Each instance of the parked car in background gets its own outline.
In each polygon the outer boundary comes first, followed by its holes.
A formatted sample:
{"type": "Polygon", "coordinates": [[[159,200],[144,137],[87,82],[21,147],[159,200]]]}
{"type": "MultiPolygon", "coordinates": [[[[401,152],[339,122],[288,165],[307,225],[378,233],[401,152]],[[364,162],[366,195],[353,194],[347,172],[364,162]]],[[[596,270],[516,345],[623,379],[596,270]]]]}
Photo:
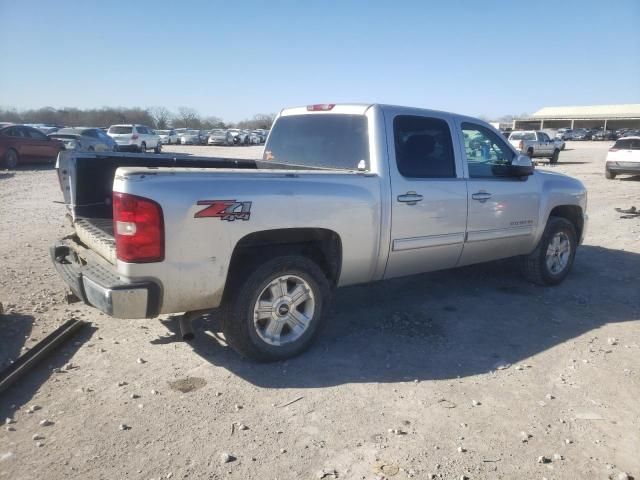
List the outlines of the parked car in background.
{"type": "Polygon", "coordinates": [[[585,129],[574,129],[570,134],[568,138],[566,139],[576,141],[582,141],[591,140],[592,136],[591,132],[589,130],[585,129]]]}
{"type": "Polygon", "coordinates": [[[146,150],[153,149],[156,153],[160,153],[162,148],[162,144],[158,135],[150,128],[143,125],[133,124],[123,124],[119,125],[112,125],[108,131],[108,135],[116,141],[120,151],[125,151],[146,152],[146,150]]]}
{"type": "Polygon", "coordinates": [[[109,151],[118,151],[118,145],[116,141],[99,128],[81,127],[63,128],[50,134],[49,137],[63,142],[65,150],[94,151],[100,152],[109,151]]]}
{"type": "Polygon", "coordinates": [[[234,145],[234,137],[232,133],[226,130],[222,129],[214,129],[209,132],[208,141],[206,142],[210,145],[234,145]]]}
{"type": "Polygon", "coordinates": [[[625,137],[617,140],[613,146],[609,149],[606,160],[605,171],[605,178],[612,179],[621,174],[631,174],[635,175],[640,174],[640,135],[625,137]]]}
{"type": "Polygon", "coordinates": [[[640,136],[640,130],[634,130],[628,129],[630,130],[626,130],[622,135],[621,138],[634,137],[640,136]]]}
{"type": "Polygon", "coordinates": [[[610,130],[604,130],[600,129],[592,133],[592,140],[597,140],[601,141],[610,140],[614,140],[618,139],[614,131],[610,130]]]}
{"type": "Polygon", "coordinates": [[[249,145],[250,143],[250,132],[247,130],[240,130],[237,137],[238,137],[238,142],[236,142],[240,145],[249,145]]]}
{"type": "Polygon", "coordinates": [[[59,125],[39,124],[24,124],[24,126],[26,126],[37,129],[46,135],[47,135],[65,127],[59,125]]]}
{"type": "Polygon", "coordinates": [[[556,164],[559,158],[560,146],[555,143],[545,132],[539,131],[513,131],[509,137],[509,143],[520,152],[527,155],[531,158],[549,158],[551,164],[556,164]]]}
{"type": "Polygon", "coordinates": [[[5,168],[15,168],[21,164],[41,162],[54,162],[59,152],[64,149],[63,143],[57,140],[50,138],[40,131],[34,128],[22,125],[5,124],[0,130],[0,157],[5,168]]]}
{"type": "Polygon", "coordinates": [[[237,145],[238,144],[240,143],[240,130],[238,129],[228,129],[227,131],[232,135],[233,139],[233,143],[237,145]]]}
{"type": "Polygon", "coordinates": [[[253,145],[258,145],[264,142],[263,137],[261,133],[256,131],[251,131],[249,134],[249,143],[253,145]]]}
{"type": "Polygon", "coordinates": [[[156,133],[160,138],[161,143],[169,145],[178,143],[178,135],[175,130],[156,130],[156,133]]]}
{"type": "Polygon", "coordinates": [[[185,145],[199,145],[201,142],[201,136],[199,130],[186,130],[180,134],[180,144],[185,145]]]}

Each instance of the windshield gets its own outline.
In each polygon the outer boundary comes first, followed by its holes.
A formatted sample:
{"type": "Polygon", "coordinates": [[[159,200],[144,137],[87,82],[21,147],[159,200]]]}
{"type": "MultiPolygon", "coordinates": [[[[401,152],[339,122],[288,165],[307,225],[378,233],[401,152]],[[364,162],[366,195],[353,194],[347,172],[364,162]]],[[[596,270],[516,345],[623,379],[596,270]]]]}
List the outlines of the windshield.
{"type": "Polygon", "coordinates": [[[532,132],[516,132],[511,134],[511,135],[508,140],[535,140],[535,134],[532,132]]]}
{"type": "Polygon", "coordinates": [[[109,128],[109,133],[116,134],[131,134],[132,132],[132,127],[128,126],[113,126],[109,128]]]}
{"type": "Polygon", "coordinates": [[[367,118],[362,115],[324,114],[296,115],[280,117],[275,124],[266,147],[263,160],[294,165],[354,170],[364,161],[366,169],[369,165],[369,154],[367,124],[367,118]]]}

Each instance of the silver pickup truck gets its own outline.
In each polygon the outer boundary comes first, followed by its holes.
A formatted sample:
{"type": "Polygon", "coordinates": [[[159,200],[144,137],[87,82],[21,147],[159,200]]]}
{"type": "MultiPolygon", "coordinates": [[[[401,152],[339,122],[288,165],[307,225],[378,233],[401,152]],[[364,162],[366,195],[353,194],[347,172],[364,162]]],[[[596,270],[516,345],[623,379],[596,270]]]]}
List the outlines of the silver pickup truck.
{"type": "Polygon", "coordinates": [[[557,141],[549,137],[545,132],[539,131],[513,131],[509,137],[509,143],[520,153],[525,154],[531,158],[549,158],[551,164],[556,164],[559,159],[559,155],[562,148],[563,141],[557,141]]]}
{"type": "Polygon", "coordinates": [[[307,348],[324,319],[334,288],[512,257],[520,257],[525,278],[542,285],[559,284],[569,272],[586,227],[587,192],[579,180],[533,168],[530,157],[519,155],[497,130],[481,120],[449,113],[388,105],[327,105],[284,109],[275,121],[260,161],[216,158],[172,157],[168,155],[62,153],[58,159],[59,178],[75,232],[50,248],[54,265],[76,296],[111,316],[121,318],[149,318],[168,313],[205,311],[222,307],[222,328],[228,343],[245,356],[263,361],[287,358],[307,348]]]}

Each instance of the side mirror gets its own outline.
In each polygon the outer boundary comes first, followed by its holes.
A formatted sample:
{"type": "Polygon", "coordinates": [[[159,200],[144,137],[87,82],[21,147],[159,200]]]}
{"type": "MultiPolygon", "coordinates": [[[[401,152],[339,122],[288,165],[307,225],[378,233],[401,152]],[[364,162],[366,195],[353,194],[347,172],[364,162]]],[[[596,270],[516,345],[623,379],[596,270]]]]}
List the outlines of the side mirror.
{"type": "Polygon", "coordinates": [[[532,175],[534,172],[534,167],[532,161],[530,157],[526,155],[518,155],[511,163],[509,167],[509,172],[510,176],[516,177],[520,177],[532,175]]]}

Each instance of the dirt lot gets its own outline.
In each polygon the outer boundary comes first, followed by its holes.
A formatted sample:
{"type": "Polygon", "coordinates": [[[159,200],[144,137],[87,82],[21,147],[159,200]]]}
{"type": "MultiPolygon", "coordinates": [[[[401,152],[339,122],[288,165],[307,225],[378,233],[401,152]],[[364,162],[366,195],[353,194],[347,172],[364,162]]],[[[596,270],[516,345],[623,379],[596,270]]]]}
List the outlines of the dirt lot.
{"type": "MultiPolygon", "coordinates": [[[[605,181],[603,167],[608,142],[569,144],[555,170],[581,178],[589,189],[590,223],[585,244],[579,251],[573,272],[564,284],[555,288],[539,288],[522,280],[513,262],[507,261],[340,290],[324,333],[308,353],[287,362],[260,366],[241,359],[221,341],[215,316],[196,322],[197,338],[191,345],[177,340],[175,319],[116,321],[80,304],[65,305],[63,285],[50,264],[48,246],[68,230],[54,170],[47,168],[0,172],[0,297],[6,313],[0,317],[0,366],[7,363],[68,318],[83,318],[92,324],[12,388],[0,395],[0,418],[14,421],[0,430],[0,479],[153,479],[166,478],[213,479],[402,479],[406,478],[533,479],[617,478],[621,471],[640,478],[640,296],[640,218],[622,219],[613,207],[640,206],[640,178],[605,181]],[[222,453],[231,454],[236,460],[221,463],[222,453]]],[[[260,155],[260,148],[181,147],[188,152],[212,155],[260,155]]]]}

